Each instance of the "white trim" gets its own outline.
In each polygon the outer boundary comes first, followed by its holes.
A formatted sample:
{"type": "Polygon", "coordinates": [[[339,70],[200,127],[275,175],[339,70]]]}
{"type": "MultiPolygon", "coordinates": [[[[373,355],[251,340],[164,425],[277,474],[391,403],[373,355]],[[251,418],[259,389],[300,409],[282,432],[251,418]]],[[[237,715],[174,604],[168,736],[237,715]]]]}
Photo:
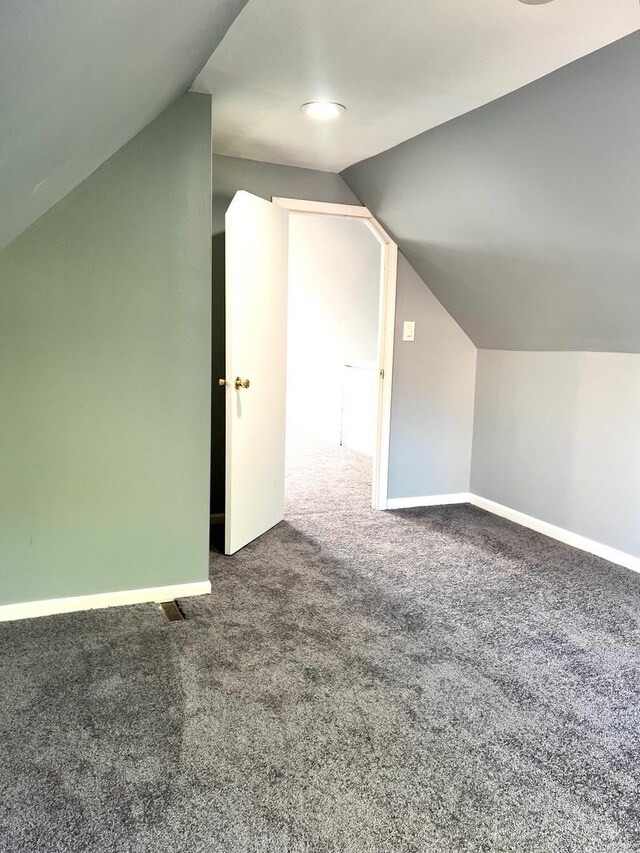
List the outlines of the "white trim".
{"type": "Polygon", "coordinates": [[[366,207],[359,205],[338,204],[334,203],[319,202],[307,200],[278,197],[273,197],[271,200],[279,206],[292,212],[299,213],[320,214],[341,217],[349,217],[365,219],[371,219],[372,215],[366,207]]]}
{"type": "Polygon", "coordinates": [[[388,509],[388,489],[391,419],[391,401],[392,397],[396,294],[397,282],[398,250],[396,243],[381,243],[382,249],[380,297],[378,332],[378,348],[379,388],[378,394],[376,444],[373,460],[372,483],[372,509],[377,510],[388,509]]]}
{"type": "Polygon", "coordinates": [[[372,489],[372,509],[381,510],[388,508],[388,487],[390,440],[391,402],[393,375],[393,357],[395,330],[395,313],[398,257],[398,247],[366,207],[278,197],[273,197],[271,201],[290,212],[362,219],[381,245],[381,272],[379,316],[378,323],[378,351],[377,364],[379,375],[379,384],[377,408],[376,441],[373,458],[372,489]]]}
{"type": "Polygon", "coordinates": [[[540,533],[575,548],[592,554],[608,561],[636,572],[640,572],[640,558],[583,536],[488,499],[469,493],[459,493],[442,495],[387,499],[388,510],[469,503],[488,512],[540,533]]]}
{"type": "Polygon", "coordinates": [[[371,214],[365,221],[365,223],[369,229],[381,244],[390,244],[395,245],[394,241],[391,238],[376,219],[371,214]]]}
{"type": "Polygon", "coordinates": [[[569,545],[580,550],[585,551],[613,563],[640,573],[640,558],[595,541],[583,536],[485,498],[472,494],[469,501],[475,506],[569,545]]]}
{"type": "Polygon", "coordinates": [[[193,596],[208,594],[212,591],[210,581],[189,583],[131,590],[126,590],[71,597],[25,602],[0,606],[0,622],[16,620],[80,611],[151,602],[161,602],[193,596]]]}
{"type": "Polygon", "coordinates": [[[404,498],[390,498],[387,502],[387,509],[391,510],[420,507],[428,507],[446,505],[470,503],[470,493],[452,493],[437,495],[412,497],[404,498]]]}

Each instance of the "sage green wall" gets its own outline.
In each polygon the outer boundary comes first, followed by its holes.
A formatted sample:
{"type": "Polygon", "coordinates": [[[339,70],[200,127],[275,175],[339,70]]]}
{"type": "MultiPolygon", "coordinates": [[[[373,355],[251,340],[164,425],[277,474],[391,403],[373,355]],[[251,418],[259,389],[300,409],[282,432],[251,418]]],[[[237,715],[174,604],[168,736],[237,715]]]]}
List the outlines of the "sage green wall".
{"type": "Polygon", "coordinates": [[[210,427],[211,219],[211,96],[190,93],[183,96],[0,254],[0,604],[207,580],[208,574],[208,506],[210,427]]]}

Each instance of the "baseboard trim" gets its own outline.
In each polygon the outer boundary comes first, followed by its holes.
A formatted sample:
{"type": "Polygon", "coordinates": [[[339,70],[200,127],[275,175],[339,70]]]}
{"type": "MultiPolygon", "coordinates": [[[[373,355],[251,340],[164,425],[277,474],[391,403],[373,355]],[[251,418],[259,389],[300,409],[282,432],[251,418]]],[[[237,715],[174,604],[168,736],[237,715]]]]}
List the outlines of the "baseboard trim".
{"type": "Polygon", "coordinates": [[[11,621],[57,614],[141,603],[170,601],[175,599],[208,594],[212,591],[210,581],[190,583],[112,592],[11,604],[0,606],[0,622],[11,621]]]}
{"type": "Polygon", "coordinates": [[[389,498],[387,501],[387,510],[399,509],[457,504],[470,503],[470,493],[454,493],[448,494],[402,498],[389,498]]]}
{"type": "Polygon", "coordinates": [[[592,554],[610,562],[640,573],[640,558],[552,524],[473,493],[456,493],[439,495],[388,499],[387,506],[389,510],[410,508],[440,506],[457,504],[470,503],[477,507],[578,549],[592,554]]]}
{"type": "Polygon", "coordinates": [[[580,550],[585,551],[608,561],[636,572],[640,572],[640,558],[601,543],[508,507],[493,501],[471,493],[468,498],[472,504],[482,509],[557,540],[580,550]]]}

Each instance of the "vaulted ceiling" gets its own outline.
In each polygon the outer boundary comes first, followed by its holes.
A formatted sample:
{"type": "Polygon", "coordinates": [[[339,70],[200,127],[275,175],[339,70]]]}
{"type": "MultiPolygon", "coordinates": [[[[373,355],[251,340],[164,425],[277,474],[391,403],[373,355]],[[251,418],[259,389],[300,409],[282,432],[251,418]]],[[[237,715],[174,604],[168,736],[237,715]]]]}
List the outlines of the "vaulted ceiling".
{"type": "Polygon", "coordinates": [[[636,0],[559,0],[537,6],[512,0],[430,0],[421,4],[411,0],[325,0],[321,3],[293,0],[250,1],[195,82],[194,88],[214,94],[214,149],[219,153],[279,163],[340,172],[348,185],[387,227],[420,276],[478,346],[494,349],[640,351],[640,168],[640,102],[635,93],[640,74],[640,6],[636,0]],[[347,115],[331,124],[314,123],[299,112],[300,104],[319,98],[345,103],[347,115]]]}
{"type": "Polygon", "coordinates": [[[348,185],[392,233],[416,271],[478,346],[491,349],[640,351],[640,100],[636,92],[640,75],[640,33],[635,33],[518,91],[348,169],[343,175],[348,185]]]}
{"type": "Polygon", "coordinates": [[[58,0],[2,0],[0,7],[0,249],[104,162],[183,92],[187,90],[247,0],[58,0]]]}
{"type": "Polygon", "coordinates": [[[528,5],[515,0],[321,0],[250,0],[195,82],[194,90],[213,93],[214,145],[216,153],[336,172],[515,90],[640,28],[639,0],[560,0],[542,5],[528,5]],[[349,109],[343,119],[332,124],[317,125],[299,112],[301,103],[322,98],[343,103],[349,109]]]}
{"type": "Polygon", "coordinates": [[[514,349],[595,349],[640,352],[640,169],[640,102],[636,94],[640,70],[640,9],[637,0],[562,0],[535,6],[513,0],[348,0],[94,0],[5,0],[0,6],[0,249],[96,169],[194,82],[196,90],[213,92],[215,149],[221,153],[336,172],[340,170],[352,190],[385,223],[419,274],[479,347],[514,349]],[[311,122],[300,113],[299,104],[312,99],[332,99],[348,105],[344,119],[329,126],[311,122]]]}

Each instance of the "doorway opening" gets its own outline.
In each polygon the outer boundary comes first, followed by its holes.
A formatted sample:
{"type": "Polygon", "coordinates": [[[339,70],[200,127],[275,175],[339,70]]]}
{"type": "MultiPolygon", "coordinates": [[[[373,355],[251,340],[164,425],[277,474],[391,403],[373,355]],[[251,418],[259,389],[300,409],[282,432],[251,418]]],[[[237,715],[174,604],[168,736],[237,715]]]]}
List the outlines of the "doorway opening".
{"type": "Polygon", "coordinates": [[[397,248],[365,207],[276,198],[272,201],[289,211],[286,443],[287,500],[294,501],[311,498],[308,489],[315,487],[318,499],[333,498],[342,502],[369,500],[373,509],[384,509],[387,505],[389,434],[397,248]]]}
{"type": "Polygon", "coordinates": [[[375,449],[379,374],[378,357],[382,253],[380,244],[361,219],[293,212],[289,216],[287,311],[287,356],[285,472],[285,517],[336,505],[343,510],[363,509],[372,501],[373,461],[375,449]]]}
{"type": "MultiPolygon", "coordinates": [[[[224,257],[224,365],[214,351],[214,363],[221,362],[217,383],[224,398],[224,429],[215,429],[212,407],[212,474],[214,445],[224,450],[224,553],[233,554],[283,520],[285,513],[285,438],[287,431],[287,367],[289,371],[290,403],[289,412],[290,440],[295,433],[295,413],[305,416],[308,437],[322,438],[321,427],[331,428],[335,447],[370,453],[371,508],[387,509],[387,495],[397,256],[397,247],[364,207],[275,198],[270,201],[242,190],[237,192],[225,214],[224,257]],[[336,316],[335,303],[348,290],[351,302],[358,301],[354,293],[355,266],[350,277],[341,270],[342,286],[333,281],[319,281],[318,268],[335,250],[334,240],[322,240],[311,269],[316,282],[316,305],[303,301],[301,317],[292,316],[292,351],[287,365],[288,268],[290,219],[294,218],[293,231],[308,218],[326,225],[336,221],[363,228],[364,237],[375,237],[368,250],[374,258],[366,308],[342,307],[336,316]],[[367,346],[351,349],[328,345],[336,322],[353,337],[357,326],[367,346]],[[316,364],[311,366],[308,343],[315,338],[316,364]],[[324,310],[325,334],[316,334],[324,310]],[[325,355],[333,348],[331,368],[325,355]],[[332,404],[321,391],[331,392],[332,404]],[[304,358],[295,342],[305,347],[304,358]],[[327,300],[327,289],[334,295],[327,300]]],[[[216,414],[222,416],[222,405],[216,405],[216,414]]]]}

